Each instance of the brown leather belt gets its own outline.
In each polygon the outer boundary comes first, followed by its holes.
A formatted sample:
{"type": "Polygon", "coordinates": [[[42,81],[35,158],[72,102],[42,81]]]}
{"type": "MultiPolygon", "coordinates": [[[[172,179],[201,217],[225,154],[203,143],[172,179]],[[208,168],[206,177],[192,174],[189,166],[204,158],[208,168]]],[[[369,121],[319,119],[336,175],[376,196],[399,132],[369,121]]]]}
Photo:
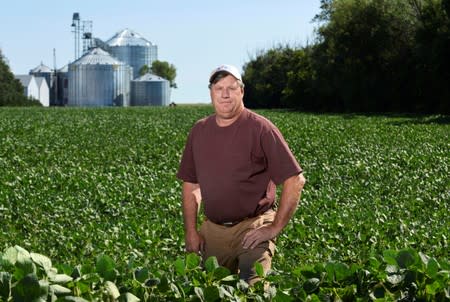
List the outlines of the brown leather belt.
{"type": "Polygon", "coordinates": [[[215,224],[227,227],[232,227],[247,219],[256,217],[264,214],[265,213],[273,210],[274,209],[270,208],[266,210],[265,211],[254,216],[248,216],[238,220],[232,221],[220,222],[216,222],[208,218],[205,218],[215,224]]]}
{"type": "Polygon", "coordinates": [[[218,222],[212,221],[211,219],[207,219],[209,220],[215,224],[227,227],[232,227],[238,224],[248,218],[249,217],[244,217],[246,218],[243,218],[239,220],[234,221],[218,222]]]}
{"type": "Polygon", "coordinates": [[[224,222],[218,224],[224,226],[228,227],[232,227],[238,224],[244,220],[245,219],[237,221],[225,222],[224,222]]]}

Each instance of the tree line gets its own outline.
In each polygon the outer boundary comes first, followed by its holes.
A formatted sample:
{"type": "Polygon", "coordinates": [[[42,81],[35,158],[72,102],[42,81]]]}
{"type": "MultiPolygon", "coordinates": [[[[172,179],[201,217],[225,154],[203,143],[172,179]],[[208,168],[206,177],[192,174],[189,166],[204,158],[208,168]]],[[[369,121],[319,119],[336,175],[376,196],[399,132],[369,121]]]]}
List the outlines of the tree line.
{"type": "Polygon", "coordinates": [[[316,112],[379,112],[450,113],[450,0],[321,0],[321,12],[312,20],[317,23],[314,42],[310,45],[299,47],[283,45],[258,53],[244,65],[245,103],[249,108],[291,108],[316,112]]]}
{"type": "Polygon", "coordinates": [[[4,58],[0,49],[0,106],[39,106],[41,105],[39,101],[31,98],[26,97],[24,93],[24,88],[20,81],[15,78],[4,58]]]}

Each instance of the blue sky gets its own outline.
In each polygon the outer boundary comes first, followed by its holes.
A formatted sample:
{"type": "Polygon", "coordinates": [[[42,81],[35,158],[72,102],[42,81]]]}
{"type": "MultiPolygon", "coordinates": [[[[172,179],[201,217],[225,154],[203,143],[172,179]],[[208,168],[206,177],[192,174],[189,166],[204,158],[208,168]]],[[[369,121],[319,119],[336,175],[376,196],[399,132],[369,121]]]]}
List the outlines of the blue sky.
{"type": "Polygon", "coordinates": [[[4,1],[0,13],[0,46],[14,74],[24,74],[41,63],[53,68],[53,49],[56,49],[56,64],[58,69],[74,59],[74,38],[71,26],[73,12],[79,12],[81,19],[92,21],[93,35],[105,41],[124,28],[130,28],[158,46],[158,59],[172,63],[177,69],[177,89],[172,90],[172,101],[183,103],[210,102],[207,83],[211,69],[223,63],[235,65],[242,70],[243,65],[258,53],[278,45],[301,46],[313,41],[315,24],[311,21],[320,10],[320,0],[284,0],[280,1],[258,0],[200,1],[139,0],[117,1],[91,0],[27,0],[4,1]]]}

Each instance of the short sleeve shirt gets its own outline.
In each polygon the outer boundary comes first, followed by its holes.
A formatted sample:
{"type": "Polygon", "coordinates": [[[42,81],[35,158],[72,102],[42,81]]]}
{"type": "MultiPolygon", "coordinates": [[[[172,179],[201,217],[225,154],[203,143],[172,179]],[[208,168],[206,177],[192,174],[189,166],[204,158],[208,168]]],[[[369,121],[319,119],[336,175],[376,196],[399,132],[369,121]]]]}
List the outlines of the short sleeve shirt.
{"type": "Polygon", "coordinates": [[[205,215],[214,222],[236,221],[248,217],[256,216],[261,209],[258,202],[266,196],[270,183],[280,184],[293,175],[299,174],[302,170],[277,127],[265,118],[245,108],[236,121],[227,127],[217,126],[215,114],[197,122],[191,130],[183,153],[177,177],[184,181],[199,184],[204,205],[205,215]]]}

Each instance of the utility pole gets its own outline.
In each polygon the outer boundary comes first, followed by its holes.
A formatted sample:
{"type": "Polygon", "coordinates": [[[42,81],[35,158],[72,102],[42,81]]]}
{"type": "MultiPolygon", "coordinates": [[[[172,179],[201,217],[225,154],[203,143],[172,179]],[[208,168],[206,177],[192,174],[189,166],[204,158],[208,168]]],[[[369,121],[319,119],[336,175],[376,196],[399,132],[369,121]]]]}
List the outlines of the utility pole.
{"type": "Polygon", "coordinates": [[[53,89],[54,95],[53,93],[54,98],[53,101],[53,105],[59,104],[58,95],[58,79],[56,61],[56,50],[57,49],[53,48],[53,89]]]}

